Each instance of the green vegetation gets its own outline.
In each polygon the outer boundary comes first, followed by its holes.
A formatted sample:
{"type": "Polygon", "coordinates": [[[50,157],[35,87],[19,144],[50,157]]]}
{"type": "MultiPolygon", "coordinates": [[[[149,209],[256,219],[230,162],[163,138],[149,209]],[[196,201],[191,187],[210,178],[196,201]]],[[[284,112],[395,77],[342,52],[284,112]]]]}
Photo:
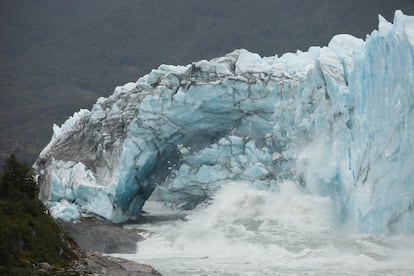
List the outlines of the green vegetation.
{"type": "Polygon", "coordinates": [[[37,269],[38,265],[43,262],[50,264],[52,269],[61,268],[67,266],[69,260],[76,258],[74,253],[69,244],[73,243],[59,228],[55,221],[48,215],[42,203],[37,199],[38,189],[30,169],[28,165],[17,161],[14,155],[11,155],[5,162],[3,173],[0,179],[0,275],[26,275],[41,274],[42,272],[37,269]]]}

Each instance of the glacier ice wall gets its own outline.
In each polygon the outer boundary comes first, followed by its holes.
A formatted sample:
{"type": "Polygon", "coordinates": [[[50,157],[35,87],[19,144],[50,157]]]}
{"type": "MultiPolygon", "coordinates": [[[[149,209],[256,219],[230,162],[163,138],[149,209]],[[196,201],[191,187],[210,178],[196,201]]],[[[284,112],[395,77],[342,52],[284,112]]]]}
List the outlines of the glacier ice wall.
{"type": "Polygon", "coordinates": [[[81,215],[96,215],[117,222],[134,218],[152,193],[157,199],[187,208],[191,208],[213,195],[215,191],[230,180],[252,181],[258,188],[278,191],[280,183],[286,180],[294,181],[304,192],[331,197],[336,205],[336,212],[341,220],[355,222],[362,231],[379,233],[414,232],[414,150],[414,18],[396,11],[393,24],[380,17],[379,28],[364,41],[348,35],[336,35],[326,47],[312,47],[307,51],[262,58],[245,50],[237,50],[225,56],[208,61],[203,60],[186,66],[163,65],[137,81],[117,88],[109,98],[100,98],[90,111],[82,110],[66,121],[61,127],[54,126],[52,140],[41,153],[35,165],[41,189],[40,198],[47,203],[55,217],[74,220],[81,215]]]}

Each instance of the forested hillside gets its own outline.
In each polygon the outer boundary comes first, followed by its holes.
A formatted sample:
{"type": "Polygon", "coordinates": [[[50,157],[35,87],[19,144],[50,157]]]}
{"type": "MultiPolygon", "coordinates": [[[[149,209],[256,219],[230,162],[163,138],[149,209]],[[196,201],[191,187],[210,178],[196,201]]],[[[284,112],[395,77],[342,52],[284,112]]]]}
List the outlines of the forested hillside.
{"type": "Polygon", "coordinates": [[[0,177],[0,275],[50,275],[41,272],[41,266],[47,264],[48,269],[53,269],[55,273],[49,273],[51,275],[68,275],[64,272],[70,261],[78,258],[74,250],[77,246],[58,226],[58,224],[45,212],[45,208],[37,197],[38,193],[38,187],[28,164],[18,162],[13,154],[5,162],[5,167],[3,172],[0,177]],[[57,272],[63,270],[60,274],[57,272]]]}
{"type": "Polygon", "coordinates": [[[0,157],[4,157],[13,152],[26,161],[33,162],[39,152],[48,142],[51,136],[51,127],[53,123],[61,124],[67,117],[80,108],[90,108],[99,96],[106,96],[112,93],[115,86],[137,79],[162,63],[175,64],[186,64],[196,60],[219,56],[238,48],[245,48],[263,55],[282,54],[287,51],[305,50],[311,45],[326,45],[334,34],[349,33],[362,38],[377,26],[377,14],[380,13],[390,20],[395,9],[401,9],[408,14],[414,14],[414,2],[410,0],[351,0],[347,1],[301,0],[220,1],[184,0],[163,1],[155,0],[1,0],[0,8],[0,157]]]}

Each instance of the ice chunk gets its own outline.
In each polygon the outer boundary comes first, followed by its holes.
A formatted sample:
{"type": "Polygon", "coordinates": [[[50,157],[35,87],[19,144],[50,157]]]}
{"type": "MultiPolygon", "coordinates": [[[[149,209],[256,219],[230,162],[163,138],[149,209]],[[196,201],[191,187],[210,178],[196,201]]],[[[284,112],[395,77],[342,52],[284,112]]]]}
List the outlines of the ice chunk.
{"type": "Polygon", "coordinates": [[[378,29],[381,36],[386,37],[391,31],[393,27],[394,26],[383,17],[384,16],[378,15],[379,23],[378,29]]]}
{"type": "Polygon", "coordinates": [[[262,72],[266,72],[269,66],[266,61],[265,61],[257,54],[255,53],[245,52],[240,54],[238,59],[235,65],[236,69],[235,68],[236,74],[242,75],[246,73],[262,72]]]}
{"type": "MultiPolygon", "coordinates": [[[[354,37],[354,36],[346,34],[342,34],[340,35],[335,35],[330,41],[328,45],[329,48],[339,55],[346,55],[348,52],[363,51],[364,47],[364,42],[362,39],[354,37]]],[[[383,22],[381,27],[381,20],[380,23],[381,28],[387,28],[385,27],[383,22]]]]}
{"type": "Polygon", "coordinates": [[[114,91],[115,94],[124,93],[130,91],[136,87],[136,83],[132,82],[129,82],[122,86],[117,86],[114,91]]]}
{"type": "Polygon", "coordinates": [[[80,213],[78,209],[77,205],[70,203],[67,201],[63,199],[62,201],[56,202],[49,208],[50,212],[51,215],[55,218],[60,219],[66,221],[75,221],[79,219],[80,217],[80,213]]]}

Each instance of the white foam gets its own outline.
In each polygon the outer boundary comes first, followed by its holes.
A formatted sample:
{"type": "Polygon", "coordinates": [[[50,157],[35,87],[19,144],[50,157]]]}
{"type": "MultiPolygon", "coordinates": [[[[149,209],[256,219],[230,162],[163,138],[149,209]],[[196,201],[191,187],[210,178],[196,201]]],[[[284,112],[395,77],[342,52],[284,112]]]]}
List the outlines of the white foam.
{"type": "MultiPolygon", "coordinates": [[[[286,181],[282,184],[277,192],[259,190],[246,183],[230,183],[222,189],[208,206],[202,206],[187,216],[188,222],[178,221],[155,224],[139,225],[139,228],[145,228],[156,234],[149,235],[145,241],[139,242],[137,254],[117,256],[140,262],[149,263],[166,275],[298,275],[302,272],[311,275],[329,275],[336,274],[347,275],[399,273],[404,275],[414,272],[414,265],[410,262],[414,256],[414,239],[410,237],[378,237],[360,234],[351,236],[337,232],[332,203],[326,198],[303,193],[295,183],[286,181]]],[[[161,209],[154,205],[158,211],[161,209]]]]}

